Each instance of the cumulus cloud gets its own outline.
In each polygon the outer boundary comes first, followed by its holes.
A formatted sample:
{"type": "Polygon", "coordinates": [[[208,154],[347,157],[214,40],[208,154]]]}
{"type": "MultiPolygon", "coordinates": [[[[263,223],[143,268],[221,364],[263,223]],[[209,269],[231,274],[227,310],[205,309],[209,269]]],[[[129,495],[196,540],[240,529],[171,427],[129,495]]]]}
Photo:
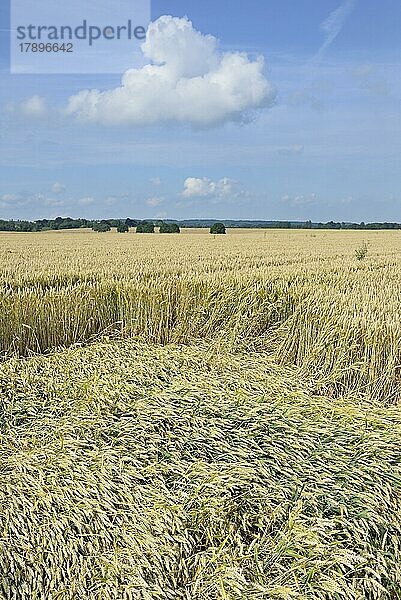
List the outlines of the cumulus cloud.
{"type": "Polygon", "coordinates": [[[184,185],[184,190],[182,194],[183,196],[188,198],[195,197],[205,197],[213,195],[216,187],[216,183],[207,178],[198,178],[190,177],[185,180],[184,185]]]}
{"type": "Polygon", "coordinates": [[[118,124],[137,125],[164,122],[179,122],[202,126],[209,126],[243,118],[250,110],[272,105],[275,98],[275,90],[264,74],[264,58],[260,57],[253,61],[243,52],[220,52],[217,39],[210,35],[203,35],[195,29],[189,19],[163,16],[149,26],[142,51],[149,64],[139,69],[130,69],[123,74],[121,86],[107,91],[84,90],[69,98],[66,113],[86,121],[113,125],[118,124]]]}
{"type": "Polygon", "coordinates": [[[227,178],[223,178],[217,181],[214,181],[208,178],[200,178],[190,177],[185,180],[182,195],[185,198],[191,199],[200,198],[209,198],[221,200],[237,198],[246,194],[237,181],[227,178]]]}
{"type": "Polygon", "coordinates": [[[51,190],[52,192],[56,194],[60,194],[64,192],[66,190],[66,186],[65,185],[60,183],[61,182],[56,182],[52,185],[51,190]]]}

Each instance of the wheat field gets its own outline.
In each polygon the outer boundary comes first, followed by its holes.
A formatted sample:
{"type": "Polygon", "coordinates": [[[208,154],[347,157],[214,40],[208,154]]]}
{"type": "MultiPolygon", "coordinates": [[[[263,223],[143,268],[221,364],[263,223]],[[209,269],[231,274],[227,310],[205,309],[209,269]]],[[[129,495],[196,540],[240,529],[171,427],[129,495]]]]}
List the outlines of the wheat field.
{"type": "Polygon", "coordinates": [[[401,233],[397,231],[343,231],[229,230],[227,236],[211,236],[203,230],[184,230],[181,235],[96,233],[84,231],[0,235],[0,406],[0,597],[9,600],[238,600],[242,599],[325,600],[401,599],[401,418],[398,401],[401,394],[401,233]],[[367,255],[358,260],[358,250],[366,243],[367,255]]]}
{"type": "Polygon", "coordinates": [[[188,229],[183,235],[96,234],[89,232],[0,235],[0,350],[4,356],[29,355],[88,341],[103,333],[122,335],[158,343],[190,343],[197,339],[207,339],[231,347],[252,347],[270,351],[280,363],[304,367],[307,373],[314,372],[319,381],[334,393],[359,390],[387,401],[396,400],[400,392],[401,232],[340,232],[232,230],[227,236],[212,236],[188,229]],[[354,254],[363,241],[369,247],[366,259],[358,262],[354,254]]]}

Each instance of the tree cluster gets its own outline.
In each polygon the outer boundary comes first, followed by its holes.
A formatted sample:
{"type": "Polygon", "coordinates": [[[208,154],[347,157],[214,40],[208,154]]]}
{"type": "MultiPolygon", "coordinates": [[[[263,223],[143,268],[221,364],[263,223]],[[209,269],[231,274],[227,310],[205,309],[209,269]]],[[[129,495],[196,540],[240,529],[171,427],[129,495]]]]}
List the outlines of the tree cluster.
{"type": "Polygon", "coordinates": [[[162,222],[159,227],[159,232],[163,234],[166,233],[172,233],[177,234],[175,233],[180,233],[180,228],[178,224],[176,223],[168,223],[162,222]]]}
{"type": "Polygon", "coordinates": [[[226,228],[224,224],[219,222],[218,222],[216,223],[215,223],[211,226],[210,231],[211,234],[226,234],[226,228]]]}
{"type": "Polygon", "coordinates": [[[153,222],[146,221],[142,221],[144,222],[138,224],[136,228],[136,233],[154,233],[154,226],[153,222]]]}

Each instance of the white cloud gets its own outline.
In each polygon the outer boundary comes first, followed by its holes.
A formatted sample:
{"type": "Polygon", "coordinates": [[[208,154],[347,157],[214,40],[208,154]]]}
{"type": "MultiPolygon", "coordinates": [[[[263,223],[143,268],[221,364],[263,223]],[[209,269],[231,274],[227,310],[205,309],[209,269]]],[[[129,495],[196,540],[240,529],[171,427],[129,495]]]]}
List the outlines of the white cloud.
{"type": "Polygon", "coordinates": [[[242,189],[237,181],[227,178],[223,178],[217,181],[214,181],[208,178],[201,178],[189,177],[184,182],[184,189],[181,195],[186,198],[213,198],[218,200],[231,199],[237,198],[241,196],[246,196],[246,192],[242,189]]]}
{"type": "Polygon", "coordinates": [[[66,190],[66,186],[65,185],[58,182],[55,182],[51,188],[51,191],[56,194],[60,194],[62,193],[66,190]]]}
{"type": "Polygon", "coordinates": [[[160,186],[161,184],[162,183],[160,178],[158,177],[154,177],[149,180],[152,185],[156,186],[160,186]]]}
{"type": "Polygon", "coordinates": [[[321,24],[321,29],[325,35],[325,39],[316,56],[315,55],[315,60],[319,61],[341,32],[344,26],[346,20],[356,6],[357,0],[345,0],[338,8],[331,12],[327,19],[321,24]]]}
{"type": "Polygon", "coordinates": [[[155,197],[147,200],[146,203],[149,206],[154,207],[159,206],[164,203],[164,198],[160,197],[155,197]]]}
{"type": "Polygon", "coordinates": [[[142,51],[149,64],[139,69],[130,69],[123,74],[121,86],[108,91],[84,90],[69,98],[66,113],[83,120],[107,124],[120,124],[137,125],[164,122],[180,122],[206,126],[244,118],[246,111],[274,104],[275,90],[264,74],[264,60],[261,56],[252,62],[245,53],[233,52],[220,53],[217,39],[210,35],[203,35],[192,27],[192,23],[186,18],[163,16],[149,26],[142,51]]]}
{"type": "Polygon", "coordinates": [[[46,115],[48,111],[47,110],[47,106],[45,101],[41,96],[35,95],[20,104],[20,110],[23,115],[30,117],[42,117],[46,115]]]}
{"type": "Polygon", "coordinates": [[[183,196],[188,198],[195,197],[204,197],[213,195],[216,187],[216,183],[207,178],[198,178],[190,177],[185,180],[184,185],[184,190],[182,194],[183,196]]]}

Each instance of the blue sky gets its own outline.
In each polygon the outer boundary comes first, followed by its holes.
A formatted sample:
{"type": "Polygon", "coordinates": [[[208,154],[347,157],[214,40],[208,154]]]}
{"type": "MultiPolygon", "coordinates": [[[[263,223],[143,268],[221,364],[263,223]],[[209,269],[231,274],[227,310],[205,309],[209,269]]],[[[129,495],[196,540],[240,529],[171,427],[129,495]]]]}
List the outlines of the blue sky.
{"type": "MultiPolygon", "coordinates": [[[[349,220],[401,221],[401,128],[400,109],[401,87],[401,4],[395,0],[298,0],[261,0],[221,2],[152,1],[152,21],[163,15],[190,18],[194,27],[188,34],[188,59],[177,67],[182,71],[167,91],[154,82],[144,105],[135,106],[138,81],[134,81],[131,95],[121,91],[119,75],[10,75],[8,71],[8,34],[1,31],[0,146],[0,218],[39,218],[65,215],[91,217],[129,217],[349,220]],[[200,74],[208,81],[214,79],[214,69],[220,68],[219,91],[215,100],[205,84],[199,93],[188,87],[178,106],[167,106],[182,86],[200,74]],[[200,47],[211,70],[196,65],[197,40],[194,30],[217,37],[221,45],[215,55],[203,37],[200,47]],[[237,56],[238,51],[249,56],[239,65],[221,66],[222,55],[237,56]],[[236,86],[244,82],[241,96],[224,97],[227,82],[236,86]],[[80,96],[80,92],[96,89],[103,93],[92,99],[80,96]],[[258,56],[264,56],[265,66],[253,68],[258,56]],[[105,110],[118,94],[112,115],[105,110]]],[[[166,53],[166,34],[156,33],[149,51],[154,56],[159,44],[166,53]]],[[[170,22],[169,41],[179,34],[178,19],[170,22]]],[[[7,8],[0,8],[1,29],[7,29],[7,8]]]]}

